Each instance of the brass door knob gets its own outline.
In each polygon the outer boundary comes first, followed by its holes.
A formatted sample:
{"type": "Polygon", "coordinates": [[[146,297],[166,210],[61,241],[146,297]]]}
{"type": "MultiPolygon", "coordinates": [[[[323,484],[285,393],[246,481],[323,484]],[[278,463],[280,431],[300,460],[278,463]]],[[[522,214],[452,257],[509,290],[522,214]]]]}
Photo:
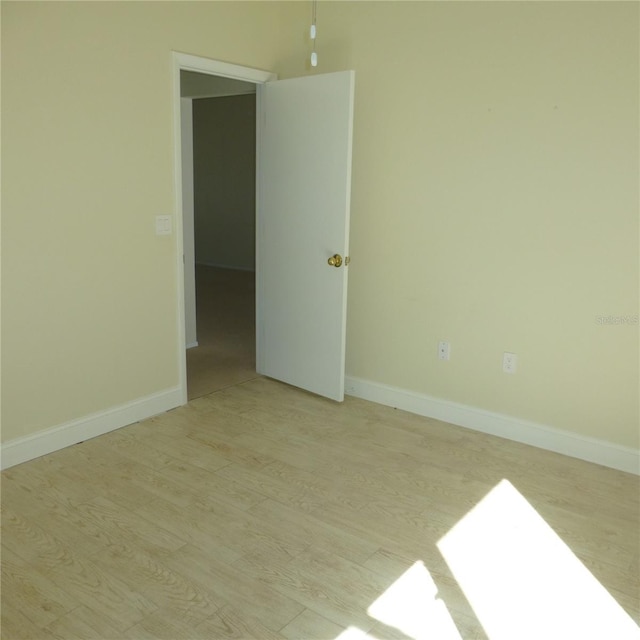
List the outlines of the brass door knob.
{"type": "Polygon", "coordinates": [[[328,264],[337,268],[341,266],[343,261],[341,256],[339,254],[335,254],[335,255],[329,258],[328,260],[328,264]]]}

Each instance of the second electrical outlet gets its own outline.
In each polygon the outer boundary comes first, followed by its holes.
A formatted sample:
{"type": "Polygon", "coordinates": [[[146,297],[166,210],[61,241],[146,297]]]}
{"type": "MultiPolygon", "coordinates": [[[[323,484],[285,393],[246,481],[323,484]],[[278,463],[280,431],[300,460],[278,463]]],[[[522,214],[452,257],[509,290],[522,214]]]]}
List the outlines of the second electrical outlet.
{"type": "Polygon", "coordinates": [[[510,374],[515,374],[517,366],[517,355],[513,353],[508,352],[504,352],[503,357],[503,372],[510,374]]]}
{"type": "Polygon", "coordinates": [[[440,341],[438,344],[438,358],[441,360],[450,360],[450,343],[445,341],[440,341]]]}

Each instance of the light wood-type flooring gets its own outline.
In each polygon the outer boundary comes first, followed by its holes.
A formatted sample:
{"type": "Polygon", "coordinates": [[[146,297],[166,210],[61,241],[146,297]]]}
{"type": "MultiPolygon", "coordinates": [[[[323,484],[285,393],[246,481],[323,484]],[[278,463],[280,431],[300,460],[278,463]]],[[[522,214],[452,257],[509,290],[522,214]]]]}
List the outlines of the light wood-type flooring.
{"type": "Polygon", "coordinates": [[[520,639],[623,640],[633,637],[639,617],[639,500],[638,477],[349,397],[341,405],[262,377],[194,400],[183,407],[6,470],[2,475],[2,639],[192,639],[245,638],[302,640],[323,639],[520,639]],[[601,621],[611,633],[575,631],[584,617],[594,630],[601,621]]]}
{"type": "Polygon", "coordinates": [[[197,332],[198,346],[187,350],[187,386],[189,399],[197,398],[217,390],[257,377],[255,355],[255,272],[217,268],[203,265],[196,265],[197,332]]]}

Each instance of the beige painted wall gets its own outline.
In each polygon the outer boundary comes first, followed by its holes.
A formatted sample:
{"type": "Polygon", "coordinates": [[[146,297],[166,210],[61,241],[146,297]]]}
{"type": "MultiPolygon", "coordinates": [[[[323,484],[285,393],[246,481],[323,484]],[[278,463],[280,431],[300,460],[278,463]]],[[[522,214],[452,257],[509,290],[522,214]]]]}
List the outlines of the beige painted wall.
{"type": "MultiPolygon", "coordinates": [[[[356,90],[347,370],[348,374],[638,448],[638,240],[638,3],[335,2],[321,4],[318,11],[319,72],[355,68],[356,90]],[[519,372],[511,377],[500,372],[505,349],[519,354],[519,372]],[[434,356],[439,338],[452,342],[452,360],[443,364],[434,356]],[[599,318],[636,318],[636,322],[605,324],[599,318]]],[[[2,3],[3,440],[16,438],[177,384],[173,241],[153,235],[153,216],[173,211],[170,49],[276,71],[283,77],[306,74],[308,3],[2,3]]]]}
{"type": "Polygon", "coordinates": [[[254,94],[193,100],[194,161],[195,247],[196,263],[246,270],[255,270],[255,206],[256,98],[254,94]]]}
{"type": "Polygon", "coordinates": [[[352,375],[634,447],[639,442],[639,264],[638,144],[639,3],[508,2],[382,3],[328,3],[319,14],[319,56],[325,66],[357,69],[356,109],[347,370],[352,375]],[[518,373],[510,377],[500,370],[504,350],[518,354],[518,373]],[[444,364],[435,358],[438,339],[451,341],[452,359],[444,364]],[[627,317],[628,324],[598,324],[600,316],[627,317]]]}
{"type": "Polygon", "coordinates": [[[303,24],[297,17],[297,8],[290,3],[160,2],[118,2],[2,3],[2,311],[2,439],[6,441],[87,416],[178,385],[175,238],[154,235],[154,216],[174,212],[173,132],[171,50],[175,50],[254,67],[276,69],[301,44],[303,24]]]}

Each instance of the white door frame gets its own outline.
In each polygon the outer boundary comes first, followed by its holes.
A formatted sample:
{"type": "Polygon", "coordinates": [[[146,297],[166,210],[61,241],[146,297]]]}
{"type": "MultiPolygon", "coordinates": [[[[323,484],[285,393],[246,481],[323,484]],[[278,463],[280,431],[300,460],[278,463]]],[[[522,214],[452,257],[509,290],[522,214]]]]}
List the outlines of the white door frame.
{"type": "MultiPolygon", "coordinates": [[[[180,73],[183,70],[235,79],[256,84],[256,113],[261,114],[261,97],[260,86],[266,82],[278,79],[277,75],[270,72],[172,51],[173,91],[174,157],[175,226],[176,271],[177,305],[177,333],[179,388],[182,405],[188,402],[187,387],[186,342],[185,315],[184,260],[183,209],[182,196],[182,149],[181,116],[180,73]]],[[[260,117],[256,119],[256,145],[260,145],[260,117]]],[[[259,202],[259,180],[256,179],[256,202],[259,202]]],[[[256,166],[256,176],[259,177],[259,166],[256,166]]]]}
{"type": "Polygon", "coordinates": [[[181,136],[182,147],[181,151],[182,167],[182,210],[184,283],[185,301],[185,340],[187,349],[197,347],[196,302],[195,279],[195,239],[194,192],[193,137],[193,99],[181,97],[181,136]]]}

